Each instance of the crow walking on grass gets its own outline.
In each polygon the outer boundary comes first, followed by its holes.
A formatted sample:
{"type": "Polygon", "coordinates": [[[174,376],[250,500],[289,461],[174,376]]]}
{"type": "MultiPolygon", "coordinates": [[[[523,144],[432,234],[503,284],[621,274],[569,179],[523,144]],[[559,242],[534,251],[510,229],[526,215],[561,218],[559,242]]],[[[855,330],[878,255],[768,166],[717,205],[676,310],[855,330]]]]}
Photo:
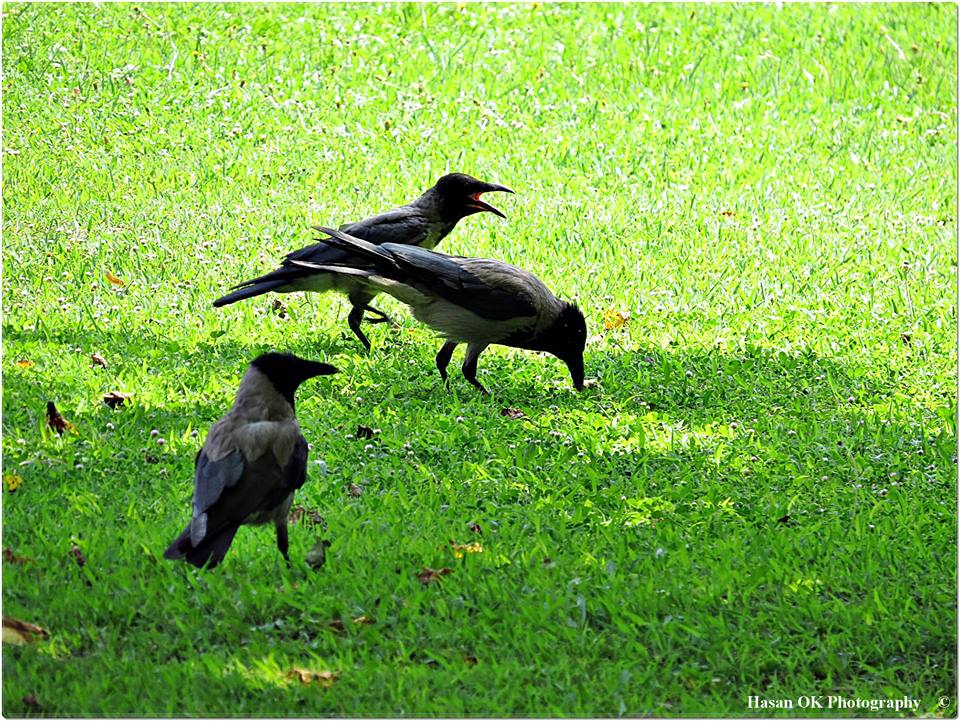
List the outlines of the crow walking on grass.
{"type": "Polygon", "coordinates": [[[509,264],[489,259],[450,256],[419,247],[389,243],[376,245],[334,229],[318,228],[330,237],[324,241],[344,255],[342,263],[320,265],[298,260],[292,262],[307,268],[349,278],[374,290],[386,292],[410,306],[415,317],[447,338],[435,359],[442,379],[447,380],[447,368],[457,344],[466,343],[467,349],[462,371],[467,380],[483,392],[488,392],[476,378],[478,357],[489,345],[496,344],[550,353],[566,363],[575,387],[581,389],[584,383],[583,353],[587,334],[583,315],[576,305],[560,300],[533,274],[509,264]]]}
{"type": "MultiPolygon", "coordinates": [[[[505,218],[501,211],[481,199],[482,194],[496,191],[514,193],[503,185],[484,182],[465,174],[454,173],[442,176],[437,183],[409,204],[357,222],[340,226],[343,231],[374,244],[393,243],[433,248],[465,217],[480,212],[489,212],[505,218]]],[[[324,243],[317,243],[288,254],[278,269],[234,287],[233,291],[215,301],[214,306],[219,307],[269,292],[285,293],[298,291],[323,292],[333,290],[346,294],[352,306],[348,319],[349,327],[366,349],[370,350],[370,342],[359,327],[366,311],[379,317],[368,321],[376,324],[389,320],[384,313],[369,305],[379,291],[366,284],[358,283],[351,277],[312,268],[299,262],[319,265],[343,263],[348,256],[343,252],[324,243]]]]}
{"type": "Polygon", "coordinates": [[[275,524],[278,550],[289,563],[287,520],[294,494],[306,481],[307,444],[301,433],[294,414],[294,392],[307,379],[336,372],[334,366],[302,359],[290,354],[268,353],[257,357],[250,365],[242,381],[232,408],[210,431],[196,459],[192,517],[184,532],[165,550],[164,558],[183,559],[196,566],[213,568],[222,561],[240,525],[275,524]]]}

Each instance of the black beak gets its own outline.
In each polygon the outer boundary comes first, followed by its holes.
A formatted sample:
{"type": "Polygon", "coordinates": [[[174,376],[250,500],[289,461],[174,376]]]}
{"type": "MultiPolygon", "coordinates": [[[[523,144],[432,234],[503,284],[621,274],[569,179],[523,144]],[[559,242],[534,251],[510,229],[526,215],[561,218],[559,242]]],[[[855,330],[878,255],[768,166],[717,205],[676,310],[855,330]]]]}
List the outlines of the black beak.
{"type": "Polygon", "coordinates": [[[515,192],[507,187],[499,184],[487,183],[483,183],[482,188],[478,191],[470,194],[467,208],[474,212],[490,212],[502,218],[507,218],[500,210],[480,199],[481,194],[489,192],[505,192],[513,194],[515,192]]]}
{"type": "Polygon", "coordinates": [[[582,353],[572,357],[563,359],[568,367],[575,389],[579,391],[583,389],[584,385],[584,366],[582,353]]]}
{"type": "Polygon", "coordinates": [[[329,364],[305,360],[303,360],[304,366],[302,371],[304,379],[312,378],[317,376],[334,374],[338,372],[337,368],[329,364]]]}

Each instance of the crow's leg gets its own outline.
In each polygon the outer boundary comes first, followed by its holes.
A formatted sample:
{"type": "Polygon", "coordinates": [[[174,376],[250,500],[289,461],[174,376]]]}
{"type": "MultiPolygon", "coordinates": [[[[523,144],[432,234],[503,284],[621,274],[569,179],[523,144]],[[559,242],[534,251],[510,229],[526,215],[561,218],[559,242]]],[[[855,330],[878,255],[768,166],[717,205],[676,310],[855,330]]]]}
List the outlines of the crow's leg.
{"type": "Polygon", "coordinates": [[[489,395],[489,391],[476,379],[477,365],[479,356],[487,346],[470,344],[468,346],[464,361],[462,368],[462,372],[465,378],[473,385],[485,394],[489,395]]]}
{"type": "Polygon", "coordinates": [[[380,317],[374,318],[366,318],[366,322],[370,324],[389,323],[394,324],[393,320],[384,312],[369,305],[365,305],[362,309],[366,312],[375,314],[380,317]]]}
{"type": "Polygon", "coordinates": [[[288,530],[285,518],[282,522],[277,522],[276,527],[277,547],[288,565],[290,565],[290,560],[288,552],[289,543],[288,538],[288,530]]]}
{"type": "Polygon", "coordinates": [[[354,305],[348,317],[348,324],[353,333],[360,341],[368,352],[371,350],[371,344],[360,328],[360,324],[363,318],[364,310],[363,306],[354,305]]]}
{"type": "Polygon", "coordinates": [[[442,379],[447,387],[449,384],[447,371],[447,367],[450,362],[453,353],[458,344],[452,341],[446,341],[436,356],[436,364],[442,379]]]}

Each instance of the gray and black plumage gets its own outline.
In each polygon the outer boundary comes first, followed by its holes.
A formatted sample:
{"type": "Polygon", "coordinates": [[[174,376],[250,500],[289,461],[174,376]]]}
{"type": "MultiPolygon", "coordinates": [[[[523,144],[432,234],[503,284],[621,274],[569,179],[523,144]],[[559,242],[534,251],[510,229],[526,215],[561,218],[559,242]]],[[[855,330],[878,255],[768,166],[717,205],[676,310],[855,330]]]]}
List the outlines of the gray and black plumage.
{"type": "MultiPolygon", "coordinates": [[[[354,223],[342,225],[340,230],[374,244],[393,243],[433,248],[448,235],[462,218],[480,212],[489,212],[505,218],[504,213],[479,198],[484,193],[497,191],[513,193],[510,189],[502,185],[483,182],[464,173],[446,174],[433,186],[411,203],[354,223]]],[[[233,287],[233,291],[215,301],[214,306],[219,307],[269,292],[285,293],[298,291],[321,292],[335,290],[347,295],[352,306],[348,319],[349,326],[368,351],[371,344],[359,327],[366,310],[379,317],[368,322],[377,323],[388,320],[387,315],[369,305],[378,292],[350,277],[313,269],[297,263],[301,261],[318,265],[343,263],[350,257],[342,251],[323,243],[318,243],[287,254],[279,269],[233,287]]]]}
{"type": "Polygon", "coordinates": [[[497,260],[451,256],[418,247],[388,243],[375,245],[336,230],[320,228],[331,237],[324,242],[348,255],[343,264],[316,266],[300,260],[294,263],[350,277],[376,290],[386,292],[410,306],[415,317],[447,338],[435,359],[442,378],[447,381],[447,368],[456,345],[464,342],[468,345],[462,370],[468,381],[485,393],[485,389],[476,378],[478,357],[489,345],[496,344],[550,353],[566,363],[575,387],[581,390],[584,380],[583,354],[586,338],[586,325],[583,315],[576,305],[560,300],[534,274],[497,260]]]}
{"type": "Polygon", "coordinates": [[[267,353],[252,361],[241,383],[232,408],[209,432],[196,458],[192,517],[184,532],[165,550],[164,558],[183,559],[196,566],[213,568],[222,561],[240,525],[275,524],[278,549],[288,562],[287,518],[294,494],[306,481],[307,444],[299,429],[294,412],[294,392],[303,381],[316,376],[336,373],[334,366],[298,358],[290,354],[267,353]]]}

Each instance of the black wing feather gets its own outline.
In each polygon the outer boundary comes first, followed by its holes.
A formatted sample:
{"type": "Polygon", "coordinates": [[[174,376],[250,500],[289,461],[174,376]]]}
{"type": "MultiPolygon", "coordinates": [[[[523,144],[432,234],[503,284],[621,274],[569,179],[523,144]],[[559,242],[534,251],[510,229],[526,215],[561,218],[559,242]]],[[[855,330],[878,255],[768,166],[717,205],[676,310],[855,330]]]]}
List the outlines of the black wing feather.
{"type": "Polygon", "coordinates": [[[396,260],[398,265],[409,277],[405,279],[396,279],[439,296],[484,318],[491,320],[505,320],[513,318],[536,315],[536,308],[527,296],[489,284],[460,265],[457,258],[414,246],[388,244],[383,246],[396,260]]]}

